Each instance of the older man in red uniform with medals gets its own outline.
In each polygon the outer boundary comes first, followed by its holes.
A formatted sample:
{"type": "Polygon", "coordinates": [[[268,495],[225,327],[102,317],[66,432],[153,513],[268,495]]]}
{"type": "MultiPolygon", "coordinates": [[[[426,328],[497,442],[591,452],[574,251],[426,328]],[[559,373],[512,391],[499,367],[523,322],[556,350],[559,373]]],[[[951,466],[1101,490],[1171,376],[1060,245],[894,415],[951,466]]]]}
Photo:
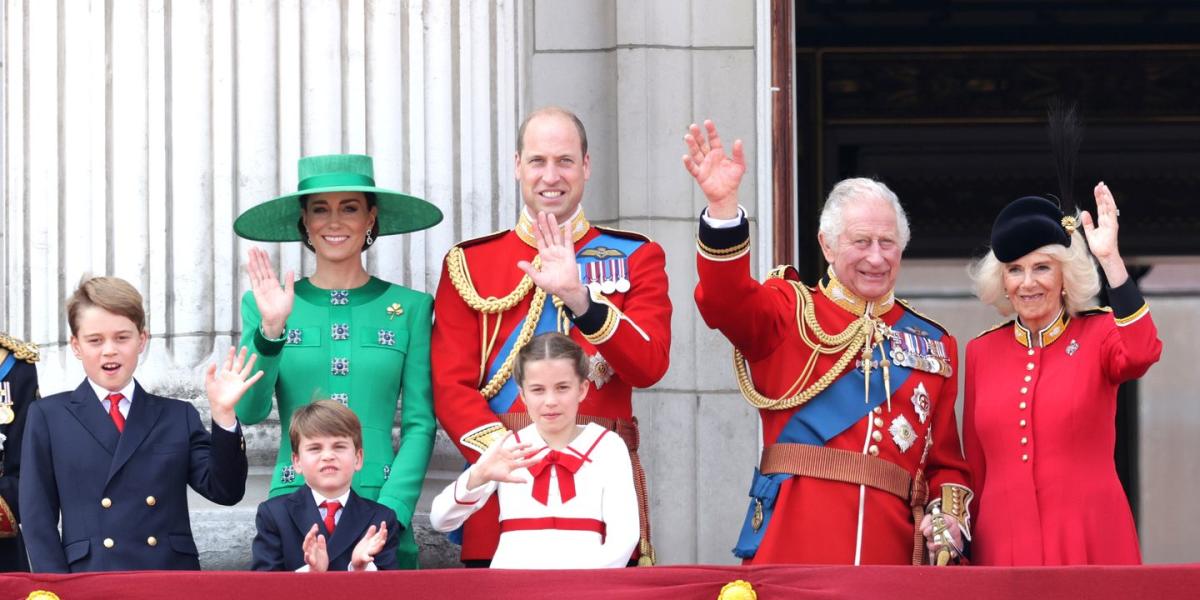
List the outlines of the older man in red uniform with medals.
{"type": "MultiPolygon", "coordinates": [[[[639,548],[642,564],[652,562],[643,470],[637,458],[638,432],[631,405],[632,388],[654,385],[668,369],[671,313],[662,247],[639,234],[591,226],[580,205],[590,166],[585,130],[577,117],[565,109],[549,106],[527,116],[519,131],[515,167],[525,204],[516,228],[460,243],[447,254],[435,302],[432,354],[435,411],[439,421],[468,461],[474,462],[489,445],[531,423],[512,377],[512,364],[520,348],[539,333],[556,330],[569,334],[589,354],[591,390],[579,409],[578,422],[595,422],[619,434],[630,449],[641,514],[642,539],[639,548]]],[[[461,559],[469,566],[486,566],[494,553],[500,536],[496,498],[469,519],[464,526],[461,559]]]]}
{"type": "Polygon", "coordinates": [[[697,304],[708,326],[718,329],[734,344],[737,380],[747,401],[760,410],[764,447],[759,467],[754,472],[745,524],[733,553],[748,563],[921,564],[934,555],[940,565],[962,556],[962,540],[969,537],[967,506],[971,496],[968,471],[961,452],[955,418],[957,345],[944,329],[895,298],[893,292],[902,252],[909,236],[908,222],[894,194],[884,184],[868,179],[847,179],[833,188],[821,215],[819,242],[831,269],[815,287],[804,286],[790,267],[776,269],[762,285],[749,276],[749,225],[737,202],[737,188],[746,167],[740,140],[726,156],[714,124],[706,122],[706,135],[694,124],[685,138],[689,151],[682,160],[708,198],[699,228],[697,304]]]}

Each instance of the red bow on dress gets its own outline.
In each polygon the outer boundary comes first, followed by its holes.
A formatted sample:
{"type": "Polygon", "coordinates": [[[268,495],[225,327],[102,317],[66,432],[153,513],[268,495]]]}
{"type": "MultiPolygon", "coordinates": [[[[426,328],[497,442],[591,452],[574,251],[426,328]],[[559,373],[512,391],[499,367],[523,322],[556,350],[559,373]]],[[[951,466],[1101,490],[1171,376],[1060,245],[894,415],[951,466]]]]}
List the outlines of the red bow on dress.
{"type": "Polygon", "coordinates": [[[576,496],[574,474],[583,465],[584,459],[576,455],[562,452],[555,450],[550,450],[537,464],[530,466],[529,470],[534,477],[532,493],[533,498],[544,505],[548,505],[548,500],[551,471],[557,470],[558,486],[561,500],[564,504],[576,496]]]}

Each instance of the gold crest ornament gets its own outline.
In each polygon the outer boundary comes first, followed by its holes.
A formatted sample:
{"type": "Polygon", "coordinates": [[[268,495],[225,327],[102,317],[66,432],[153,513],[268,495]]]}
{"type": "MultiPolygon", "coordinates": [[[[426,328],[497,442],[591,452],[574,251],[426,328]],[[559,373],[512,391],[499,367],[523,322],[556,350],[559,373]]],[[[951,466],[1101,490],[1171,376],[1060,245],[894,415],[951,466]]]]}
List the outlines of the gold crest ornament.
{"type": "Polygon", "coordinates": [[[1078,220],[1073,216],[1064,216],[1061,220],[1061,224],[1069,236],[1073,235],[1079,226],[1078,220]]]}
{"type": "Polygon", "coordinates": [[[400,303],[394,303],[387,307],[386,311],[389,316],[389,320],[391,320],[398,316],[402,315],[404,311],[400,303]]]}
{"type": "Polygon", "coordinates": [[[52,592],[45,590],[35,590],[26,596],[26,600],[60,600],[60,597],[52,592]]]}
{"type": "Polygon", "coordinates": [[[718,596],[718,600],[757,600],[757,595],[752,585],[748,582],[744,580],[736,580],[723,586],[718,596]]]}

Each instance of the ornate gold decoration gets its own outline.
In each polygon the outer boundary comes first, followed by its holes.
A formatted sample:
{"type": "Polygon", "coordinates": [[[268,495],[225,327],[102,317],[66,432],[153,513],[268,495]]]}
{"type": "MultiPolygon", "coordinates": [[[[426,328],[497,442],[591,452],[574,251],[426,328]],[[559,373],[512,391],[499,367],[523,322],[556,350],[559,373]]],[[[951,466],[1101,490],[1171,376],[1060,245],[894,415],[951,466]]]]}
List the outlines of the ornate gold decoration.
{"type": "Polygon", "coordinates": [[[492,422],[476,428],[462,436],[459,441],[463,445],[473,449],[482,454],[493,444],[503,439],[509,432],[501,422],[492,422]]]}
{"type": "Polygon", "coordinates": [[[724,585],[718,596],[718,600],[757,600],[757,595],[752,585],[748,582],[744,580],[736,580],[724,585]]]}
{"type": "MultiPolygon", "coordinates": [[[[466,265],[465,254],[461,247],[455,246],[448,254],[446,259],[449,277],[456,290],[469,307],[478,312],[489,314],[495,314],[504,312],[516,306],[530,291],[534,286],[532,279],[524,275],[515,289],[502,298],[491,297],[485,298],[481,297],[475,288],[466,265]]],[[[535,257],[532,263],[535,269],[540,267],[540,257],[535,257]]]]}
{"type": "Polygon", "coordinates": [[[11,352],[14,357],[18,360],[34,363],[38,361],[40,357],[39,347],[35,344],[31,342],[24,342],[6,334],[0,333],[0,347],[11,352]]]}
{"type": "Polygon", "coordinates": [[[26,600],[60,600],[60,597],[52,592],[45,590],[35,590],[26,596],[26,600]]]}
{"type": "Polygon", "coordinates": [[[740,390],[748,403],[759,409],[786,410],[803,404],[823,391],[836,380],[859,352],[869,353],[872,345],[883,342],[883,335],[875,320],[868,311],[837,334],[826,333],[817,320],[810,290],[800,283],[789,281],[795,293],[797,302],[796,315],[797,328],[803,343],[813,352],[796,380],[782,398],[771,398],[762,394],[755,388],[749,373],[747,362],[741,352],[735,348],[733,354],[734,366],[740,390]],[[802,389],[804,383],[811,377],[818,358],[821,354],[828,355],[840,354],[836,363],[815,382],[802,389]],[[810,338],[809,330],[816,338],[816,342],[810,338]]]}
{"type": "MultiPolygon", "coordinates": [[[[499,369],[491,379],[479,390],[485,399],[489,399],[495,396],[511,376],[516,357],[520,351],[533,337],[538,322],[544,309],[546,293],[538,287],[534,293],[526,319],[511,350],[499,369]]],[[[486,355],[482,358],[486,360],[486,355]]]]}
{"type": "Polygon", "coordinates": [[[389,316],[389,320],[391,320],[395,317],[403,314],[403,307],[398,303],[394,303],[387,307],[386,311],[389,316]]]}
{"type": "Polygon", "coordinates": [[[1061,220],[1061,224],[1068,235],[1071,236],[1075,233],[1079,226],[1078,220],[1073,216],[1064,216],[1061,220]]]}

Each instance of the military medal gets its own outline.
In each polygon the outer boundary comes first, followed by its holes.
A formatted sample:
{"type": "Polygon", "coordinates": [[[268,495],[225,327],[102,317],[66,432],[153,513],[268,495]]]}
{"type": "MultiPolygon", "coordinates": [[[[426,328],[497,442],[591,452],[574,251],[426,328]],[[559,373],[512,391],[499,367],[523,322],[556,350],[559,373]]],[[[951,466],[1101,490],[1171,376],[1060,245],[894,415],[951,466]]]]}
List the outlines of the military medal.
{"type": "Polygon", "coordinates": [[[13,403],[9,381],[0,382],[0,425],[6,425],[12,423],[15,418],[15,413],[13,409],[13,403]]]}
{"type": "Polygon", "coordinates": [[[628,264],[625,258],[621,258],[614,261],[617,268],[617,272],[616,291],[622,293],[628,292],[631,286],[631,283],[628,277],[628,264]]]}
{"type": "Polygon", "coordinates": [[[593,295],[601,293],[602,289],[601,282],[602,278],[601,273],[601,266],[598,261],[586,262],[586,275],[585,284],[589,289],[593,295]]]}
{"type": "Polygon", "coordinates": [[[893,362],[897,365],[949,377],[954,373],[952,368],[943,343],[915,333],[892,330],[889,335],[891,348],[890,353],[893,362]]]}
{"type": "Polygon", "coordinates": [[[617,291],[617,284],[615,278],[613,261],[607,260],[602,262],[603,280],[601,284],[602,292],[606,295],[612,294],[617,291]]]}
{"type": "Polygon", "coordinates": [[[890,424],[889,431],[892,435],[892,439],[902,452],[907,451],[915,442],[917,438],[916,433],[909,422],[903,415],[898,415],[890,424]]]}
{"type": "Polygon", "coordinates": [[[931,406],[930,398],[922,382],[921,381],[914,390],[911,401],[921,424],[925,423],[929,414],[931,406]]]}

